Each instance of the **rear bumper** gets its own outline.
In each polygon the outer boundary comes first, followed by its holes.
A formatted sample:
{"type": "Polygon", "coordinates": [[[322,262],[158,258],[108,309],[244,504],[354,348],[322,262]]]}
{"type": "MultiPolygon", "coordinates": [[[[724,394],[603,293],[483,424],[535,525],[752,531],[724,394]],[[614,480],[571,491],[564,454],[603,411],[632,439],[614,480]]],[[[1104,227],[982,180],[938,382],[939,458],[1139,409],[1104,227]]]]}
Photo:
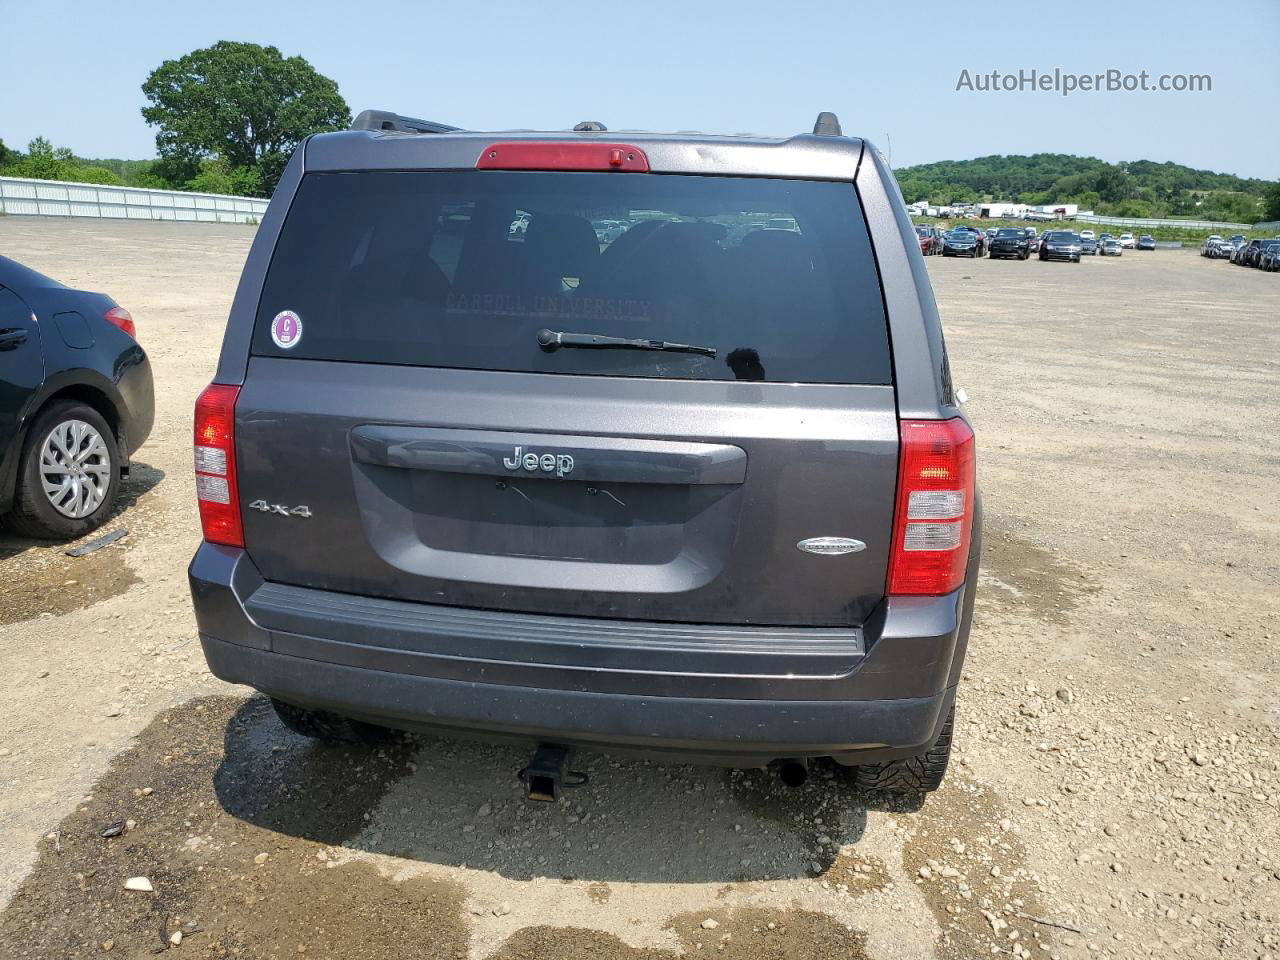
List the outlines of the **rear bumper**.
{"type": "Polygon", "coordinates": [[[140,357],[134,358],[131,364],[119,378],[117,384],[121,401],[119,412],[121,437],[126,453],[131,456],[149,437],[153,427],[155,410],[153,377],[149,360],[139,347],[140,357]]]}
{"type": "Polygon", "coordinates": [[[688,759],[747,766],[779,758],[831,755],[848,763],[919,754],[934,741],[954,696],[973,606],[969,588],[941,598],[890,599],[864,628],[823,630],[687,627],[501,613],[381,600],[266,583],[243,550],[202,543],[188,571],[201,640],[212,673],[301,707],[323,709],[394,727],[683,755],[688,759]]]}

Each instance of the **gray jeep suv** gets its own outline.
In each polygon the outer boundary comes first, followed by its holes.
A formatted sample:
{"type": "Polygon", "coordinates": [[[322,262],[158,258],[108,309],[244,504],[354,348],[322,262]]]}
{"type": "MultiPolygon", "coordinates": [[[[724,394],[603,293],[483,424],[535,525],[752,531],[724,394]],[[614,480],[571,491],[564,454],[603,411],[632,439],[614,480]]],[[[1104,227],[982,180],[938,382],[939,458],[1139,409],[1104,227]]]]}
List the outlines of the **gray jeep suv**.
{"type": "Polygon", "coordinates": [[[195,473],[204,537],[189,570],[201,642],[213,673],[267,693],[291,728],[325,739],[366,736],[381,728],[430,729],[527,740],[553,789],[570,746],[642,751],[740,767],[832,756],[864,786],[909,791],[936,789],[946,767],[956,689],[969,630],[981,534],[972,433],[953,394],[943,336],[919,244],[891,172],[871,144],[841,136],[834,116],[821,114],[814,133],[782,139],[608,132],[593,122],[563,133],[477,133],[367,110],[349,131],[312,136],[294,153],[255,238],[231,310],[215,378],[196,404],[195,473]],[[591,224],[605,219],[624,228],[602,238],[591,224]]]}

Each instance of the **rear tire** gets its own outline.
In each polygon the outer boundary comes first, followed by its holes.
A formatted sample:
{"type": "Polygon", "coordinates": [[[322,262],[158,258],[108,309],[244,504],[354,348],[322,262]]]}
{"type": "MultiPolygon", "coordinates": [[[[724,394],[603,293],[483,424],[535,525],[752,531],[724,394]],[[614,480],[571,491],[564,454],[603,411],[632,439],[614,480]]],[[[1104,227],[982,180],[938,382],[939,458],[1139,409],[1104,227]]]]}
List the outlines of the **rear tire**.
{"type": "Polygon", "coordinates": [[[272,698],[271,703],[280,721],[293,732],[329,745],[348,744],[377,744],[392,739],[397,733],[393,730],[325,711],[306,709],[272,698]]]}
{"type": "Polygon", "coordinates": [[[853,772],[853,779],[856,786],[863,790],[897,793],[927,793],[938,789],[943,781],[948,765],[953,735],[954,705],[952,705],[938,738],[926,753],[915,756],[881,763],[858,765],[853,772]]]}
{"type": "Polygon", "coordinates": [[[63,400],[51,403],[37,414],[26,437],[18,467],[18,485],[10,522],[16,532],[33,538],[57,540],[74,540],[96,529],[109,517],[116,502],[120,485],[121,458],[115,435],[103,417],[94,409],[80,402],[63,400]],[[43,463],[46,447],[55,433],[64,439],[69,425],[76,425],[71,446],[75,446],[74,438],[82,438],[84,445],[81,450],[68,450],[66,442],[49,448],[55,460],[43,463]],[[75,477],[85,495],[70,493],[65,480],[83,471],[86,478],[75,477]],[[64,477],[63,495],[47,492],[46,481],[56,482],[59,476],[64,477]],[[100,444],[97,448],[100,452],[77,465],[80,456],[90,454],[89,442],[95,435],[100,444]],[[77,517],[77,504],[93,505],[89,512],[77,517]],[[55,506],[55,496],[66,500],[62,507],[55,506]],[[72,455],[73,463],[64,463],[68,451],[72,455]]]}

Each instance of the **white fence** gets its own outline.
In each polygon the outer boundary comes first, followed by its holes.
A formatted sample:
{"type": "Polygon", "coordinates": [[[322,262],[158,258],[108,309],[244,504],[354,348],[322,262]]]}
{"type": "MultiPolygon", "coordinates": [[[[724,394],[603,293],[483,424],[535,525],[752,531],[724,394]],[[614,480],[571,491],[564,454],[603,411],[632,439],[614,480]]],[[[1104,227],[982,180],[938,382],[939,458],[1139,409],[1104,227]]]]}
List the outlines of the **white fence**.
{"type": "Polygon", "coordinates": [[[266,199],[210,194],[7,177],[0,177],[0,212],[11,215],[27,215],[212,222],[251,223],[259,221],[269,205],[266,199]]]}
{"type": "Polygon", "coordinates": [[[1148,219],[1113,217],[1088,214],[1078,214],[1074,217],[1066,218],[1082,222],[1125,227],[1147,227],[1151,228],[1166,227],[1213,231],[1265,229],[1268,225],[1264,224],[1253,225],[1238,223],[1173,219],[1148,219]]]}

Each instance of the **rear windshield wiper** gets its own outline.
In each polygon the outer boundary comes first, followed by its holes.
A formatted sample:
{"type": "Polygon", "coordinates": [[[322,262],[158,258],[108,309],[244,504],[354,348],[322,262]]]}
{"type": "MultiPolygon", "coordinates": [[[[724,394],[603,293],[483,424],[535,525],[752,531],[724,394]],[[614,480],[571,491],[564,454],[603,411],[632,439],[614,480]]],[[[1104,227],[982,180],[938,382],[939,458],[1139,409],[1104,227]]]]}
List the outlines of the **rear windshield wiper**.
{"type": "Polygon", "coordinates": [[[693,353],[713,357],[718,353],[713,347],[642,338],[626,338],[596,334],[553,331],[544,327],[537,332],[537,341],[544,350],[552,351],[560,347],[615,348],[693,353]]]}

